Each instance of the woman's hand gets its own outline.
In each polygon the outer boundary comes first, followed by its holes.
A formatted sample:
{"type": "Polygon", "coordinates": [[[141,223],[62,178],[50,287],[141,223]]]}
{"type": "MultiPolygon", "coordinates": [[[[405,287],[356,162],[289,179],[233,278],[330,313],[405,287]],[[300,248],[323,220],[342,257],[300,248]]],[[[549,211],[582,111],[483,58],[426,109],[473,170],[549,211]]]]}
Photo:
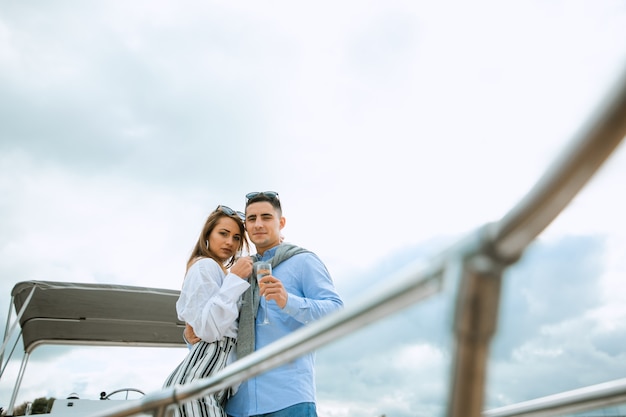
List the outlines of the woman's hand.
{"type": "Polygon", "coordinates": [[[188,343],[192,345],[200,341],[201,340],[195,333],[191,325],[190,325],[186,323],[185,326],[184,334],[184,338],[187,342],[188,343]]]}
{"type": "Polygon", "coordinates": [[[240,257],[230,269],[230,272],[236,275],[245,280],[248,280],[252,273],[253,267],[253,262],[251,257],[240,257]]]}

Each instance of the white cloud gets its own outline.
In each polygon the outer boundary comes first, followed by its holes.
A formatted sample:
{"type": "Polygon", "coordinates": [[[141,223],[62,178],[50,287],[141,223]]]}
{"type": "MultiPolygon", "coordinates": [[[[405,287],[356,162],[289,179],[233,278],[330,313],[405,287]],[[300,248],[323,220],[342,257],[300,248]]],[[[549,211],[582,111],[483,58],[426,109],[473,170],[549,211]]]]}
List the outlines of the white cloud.
{"type": "Polygon", "coordinates": [[[187,255],[195,238],[196,226],[203,221],[204,208],[185,204],[170,193],[159,191],[158,186],[146,185],[110,175],[105,178],[80,178],[58,167],[36,168],[34,162],[18,156],[17,160],[3,158],[3,177],[13,179],[5,182],[4,189],[18,201],[26,203],[3,210],[7,228],[16,232],[5,235],[3,253],[6,258],[6,266],[11,265],[25,279],[94,282],[110,282],[179,288],[187,255]]]}
{"type": "Polygon", "coordinates": [[[424,373],[427,373],[430,367],[441,367],[443,356],[441,351],[430,345],[426,344],[417,344],[419,345],[409,346],[402,349],[394,356],[394,363],[392,366],[397,370],[409,369],[414,370],[422,369],[424,373]]]}

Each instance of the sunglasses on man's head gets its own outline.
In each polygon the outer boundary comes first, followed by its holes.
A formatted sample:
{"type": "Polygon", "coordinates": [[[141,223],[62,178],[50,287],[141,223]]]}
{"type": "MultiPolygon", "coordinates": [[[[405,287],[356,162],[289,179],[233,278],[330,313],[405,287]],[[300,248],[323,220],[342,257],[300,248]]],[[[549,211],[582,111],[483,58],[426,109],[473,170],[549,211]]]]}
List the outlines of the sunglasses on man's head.
{"type": "Polygon", "coordinates": [[[244,213],[240,211],[236,211],[226,206],[220,205],[216,208],[215,212],[219,210],[223,213],[229,216],[238,216],[243,222],[245,219],[245,215],[244,213]]]}
{"type": "Polygon", "coordinates": [[[278,200],[279,199],[279,195],[277,192],[273,191],[265,191],[263,192],[251,192],[247,194],[246,195],[246,204],[252,199],[253,199],[259,196],[263,196],[266,197],[271,200],[277,199],[278,200]]]}

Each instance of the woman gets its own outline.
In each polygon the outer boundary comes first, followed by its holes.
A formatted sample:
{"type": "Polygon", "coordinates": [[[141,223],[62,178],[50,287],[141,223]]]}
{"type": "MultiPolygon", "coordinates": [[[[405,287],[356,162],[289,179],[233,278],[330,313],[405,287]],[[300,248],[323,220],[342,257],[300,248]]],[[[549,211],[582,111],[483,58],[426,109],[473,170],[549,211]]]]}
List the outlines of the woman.
{"type": "MultiPolygon", "coordinates": [[[[241,296],[250,285],[247,281],[252,271],[252,260],[249,256],[237,259],[236,254],[248,249],[243,220],[243,213],[235,211],[225,206],[219,206],[208,217],[197,242],[187,263],[187,268],[182,290],[176,306],[179,319],[191,325],[200,341],[192,345],[187,356],[169,376],[164,385],[166,387],[178,384],[186,384],[198,379],[210,376],[235,360],[234,356],[241,296]]],[[[230,390],[225,390],[179,405],[176,411],[176,416],[226,416],[223,407],[230,390]]]]}

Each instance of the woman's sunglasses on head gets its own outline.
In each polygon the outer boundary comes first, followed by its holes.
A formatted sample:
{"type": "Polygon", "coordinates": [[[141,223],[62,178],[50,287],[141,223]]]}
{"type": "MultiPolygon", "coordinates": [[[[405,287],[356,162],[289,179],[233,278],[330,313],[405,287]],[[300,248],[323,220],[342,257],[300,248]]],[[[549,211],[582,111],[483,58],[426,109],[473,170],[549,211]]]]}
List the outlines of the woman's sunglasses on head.
{"type": "Polygon", "coordinates": [[[243,212],[234,210],[229,207],[221,205],[220,205],[216,208],[215,212],[219,210],[223,213],[229,216],[237,216],[243,221],[245,220],[245,216],[243,212]]]}

